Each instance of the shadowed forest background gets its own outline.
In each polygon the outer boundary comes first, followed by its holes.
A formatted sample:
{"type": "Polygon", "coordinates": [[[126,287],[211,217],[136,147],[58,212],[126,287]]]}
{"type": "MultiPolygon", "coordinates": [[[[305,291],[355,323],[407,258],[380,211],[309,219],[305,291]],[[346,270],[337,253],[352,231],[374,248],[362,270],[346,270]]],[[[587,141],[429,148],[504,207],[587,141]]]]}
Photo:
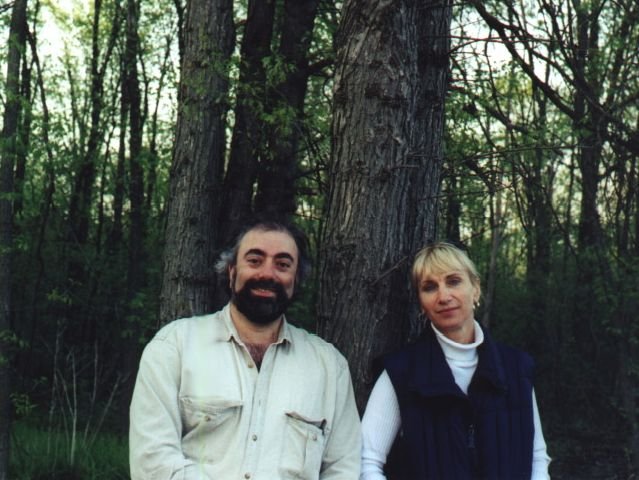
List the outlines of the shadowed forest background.
{"type": "Polygon", "coordinates": [[[247,214],[268,212],[291,218],[309,233],[315,260],[313,274],[289,317],[335,344],[349,359],[360,412],[372,386],[371,360],[417,336],[421,327],[407,277],[413,254],[430,239],[463,242],[482,273],[483,295],[478,317],[498,339],[529,351],[537,361],[536,392],[554,479],[628,479],[639,474],[639,355],[639,3],[634,0],[464,0],[453,4],[450,0],[270,0],[16,0],[1,3],[0,107],[0,479],[128,479],[127,439],[128,407],[141,350],[161,325],[178,317],[214,311],[227,300],[212,266],[247,214]]]}

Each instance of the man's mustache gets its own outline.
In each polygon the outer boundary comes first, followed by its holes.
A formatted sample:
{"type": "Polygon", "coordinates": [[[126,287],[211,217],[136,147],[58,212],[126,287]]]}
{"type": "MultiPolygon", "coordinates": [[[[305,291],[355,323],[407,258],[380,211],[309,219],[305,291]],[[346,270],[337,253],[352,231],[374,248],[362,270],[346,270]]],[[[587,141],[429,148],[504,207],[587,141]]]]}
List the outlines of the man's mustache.
{"type": "Polygon", "coordinates": [[[256,289],[269,290],[279,294],[285,295],[285,291],[283,286],[279,283],[273,280],[268,280],[250,279],[252,280],[247,280],[243,288],[248,289],[256,289]]]}

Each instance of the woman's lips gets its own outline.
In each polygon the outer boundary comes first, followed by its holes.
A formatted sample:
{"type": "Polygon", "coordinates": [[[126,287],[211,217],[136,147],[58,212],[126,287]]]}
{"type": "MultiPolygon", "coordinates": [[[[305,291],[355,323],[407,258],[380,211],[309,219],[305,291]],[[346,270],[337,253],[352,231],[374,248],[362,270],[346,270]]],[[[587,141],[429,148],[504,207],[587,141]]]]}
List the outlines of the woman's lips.
{"type": "Polygon", "coordinates": [[[441,315],[441,314],[445,315],[448,314],[453,313],[459,308],[457,307],[451,307],[449,308],[437,311],[437,313],[441,315]]]}

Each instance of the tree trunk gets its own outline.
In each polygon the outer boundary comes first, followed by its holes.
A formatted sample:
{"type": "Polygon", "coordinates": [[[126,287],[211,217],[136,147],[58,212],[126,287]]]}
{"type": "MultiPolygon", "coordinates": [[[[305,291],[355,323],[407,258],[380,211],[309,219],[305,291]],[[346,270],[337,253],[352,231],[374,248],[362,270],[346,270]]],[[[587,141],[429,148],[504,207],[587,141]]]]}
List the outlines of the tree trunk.
{"type": "Polygon", "coordinates": [[[17,0],[13,6],[8,43],[7,70],[5,96],[6,100],[1,137],[0,162],[0,480],[8,478],[11,415],[10,406],[11,383],[10,378],[10,360],[9,344],[11,321],[11,264],[13,245],[12,223],[13,219],[14,168],[18,145],[18,128],[20,116],[20,65],[24,58],[27,30],[26,16],[27,0],[17,0]]]}
{"type": "MultiPolygon", "coordinates": [[[[490,195],[490,220],[491,244],[488,268],[485,274],[486,280],[486,285],[482,288],[483,304],[481,322],[486,327],[491,327],[491,323],[497,278],[498,274],[497,269],[497,260],[503,236],[503,225],[504,221],[503,216],[503,195],[501,190],[498,189],[490,195]]],[[[496,185],[501,183],[503,179],[499,178],[493,183],[496,185]]]]}
{"type": "Polygon", "coordinates": [[[443,115],[447,81],[451,8],[450,3],[352,0],[345,2],[337,43],[333,122],[333,138],[326,217],[320,250],[318,320],[319,334],[333,343],[347,356],[352,371],[358,406],[363,407],[374,378],[371,374],[371,359],[398,346],[419,329],[415,297],[409,285],[408,271],[417,250],[434,237],[436,207],[443,148],[443,115]]]}
{"type": "Polygon", "coordinates": [[[15,170],[15,189],[16,197],[14,203],[13,214],[15,218],[20,218],[23,209],[24,195],[24,185],[32,124],[33,117],[32,110],[32,106],[34,101],[31,90],[32,80],[32,72],[28,62],[23,62],[21,77],[20,98],[25,99],[22,111],[22,120],[19,127],[21,140],[20,145],[17,151],[15,170]]]}
{"type": "Polygon", "coordinates": [[[112,57],[120,27],[119,8],[117,10],[106,39],[101,38],[102,14],[102,0],[94,0],[94,11],[92,21],[92,31],[90,65],[89,105],[90,115],[88,133],[79,164],[75,169],[73,184],[71,190],[66,226],[66,251],[67,285],[64,287],[71,300],[68,306],[60,314],[73,324],[73,328],[69,330],[69,335],[74,337],[79,343],[91,342],[96,330],[97,318],[89,310],[96,284],[90,273],[95,271],[89,253],[89,243],[91,216],[98,164],[103,137],[104,83],[108,65],[112,57]]]}
{"type": "Polygon", "coordinates": [[[250,0],[244,34],[242,40],[239,85],[235,110],[235,123],[232,136],[229,162],[224,183],[223,198],[219,226],[220,233],[218,247],[223,249],[235,235],[239,227],[253,210],[252,205],[255,181],[264,150],[265,126],[263,119],[265,109],[266,83],[266,74],[263,61],[270,56],[275,9],[275,0],[250,0]]]}
{"type": "MultiPolygon", "coordinates": [[[[123,89],[125,96],[123,102],[126,106],[129,114],[128,130],[129,134],[129,197],[130,203],[127,274],[125,318],[126,328],[132,334],[123,338],[122,353],[122,369],[124,376],[122,397],[124,405],[129,405],[135,384],[135,374],[139,360],[139,335],[141,328],[140,321],[144,315],[139,297],[145,285],[145,254],[144,244],[145,240],[144,203],[144,172],[142,162],[142,142],[143,122],[141,112],[141,96],[137,65],[139,50],[139,38],[138,29],[140,10],[139,0],[127,0],[126,45],[124,56],[123,89]]],[[[129,422],[128,415],[122,415],[122,423],[125,429],[129,422]]]]}
{"type": "Polygon", "coordinates": [[[286,80],[269,90],[269,110],[286,111],[286,115],[274,115],[274,118],[282,120],[269,125],[268,154],[258,175],[258,188],[255,200],[255,211],[268,211],[287,216],[293,215],[296,210],[296,183],[299,173],[298,165],[299,145],[303,127],[304,106],[308,77],[308,53],[319,0],[287,0],[284,6],[284,17],[278,53],[286,69],[286,80]]]}
{"type": "Polygon", "coordinates": [[[444,236],[446,240],[454,242],[459,242],[461,239],[460,225],[461,209],[461,202],[458,193],[458,174],[455,166],[451,166],[449,176],[446,181],[447,188],[445,205],[445,229],[444,236]]]}
{"type": "Polygon", "coordinates": [[[101,127],[100,122],[104,105],[103,101],[104,77],[109,59],[113,51],[119,28],[117,18],[113,25],[104,55],[100,59],[100,40],[99,35],[102,0],[94,0],[94,8],[90,76],[91,80],[90,93],[90,125],[86,148],[82,161],[75,176],[75,180],[69,206],[69,241],[78,246],[83,246],[87,241],[89,230],[89,220],[93,189],[96,173],[96,164],[100,145],[101,127]]]}
{"type": "Polygon", "coordinates": [[[232,0],[191,0],[187,7],[184,60],[182,64],[176,140],[171,171],[170,193],[167,222],[162,290],[160,302],[160,322],[166,322],[178,317],[204,313],[211,310],[215,286],[213,280],[216,241],[219,234],[216,223],[219,213],[220,186],[224,163],[224,120],[227,109],[228,79],[228,63],[234,44],[232,0]]]}
{"type": "Polygon", "coordinates": [[[127,35],[125,61],[125,75],[124,79],[128,102],[129,112],[129,177],[130,217],[128,259],[127,300],[131,305],[135,296],[144,285],[144,241],[145,237],[144,218],[144,173],[141,156],[142,150],[142,135],[143,127],[141,115],[141,97],[137,66],[137,60],[139,52],[138,24],[139,10],[139,0],[127,0],[127,35]]]}

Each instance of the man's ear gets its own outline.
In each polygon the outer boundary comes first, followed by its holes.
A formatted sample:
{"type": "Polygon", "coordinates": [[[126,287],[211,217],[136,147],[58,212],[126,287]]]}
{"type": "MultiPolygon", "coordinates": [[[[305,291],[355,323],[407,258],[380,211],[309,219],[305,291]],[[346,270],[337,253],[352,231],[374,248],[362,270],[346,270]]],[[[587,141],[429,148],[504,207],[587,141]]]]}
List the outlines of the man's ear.
{"type": "Polygon", "coordinates": [[[228,269],[229,285],[231,292],[233,291],[233,286],[235,278],[235,266],[233,265],[229,265],[228,269]]]}

